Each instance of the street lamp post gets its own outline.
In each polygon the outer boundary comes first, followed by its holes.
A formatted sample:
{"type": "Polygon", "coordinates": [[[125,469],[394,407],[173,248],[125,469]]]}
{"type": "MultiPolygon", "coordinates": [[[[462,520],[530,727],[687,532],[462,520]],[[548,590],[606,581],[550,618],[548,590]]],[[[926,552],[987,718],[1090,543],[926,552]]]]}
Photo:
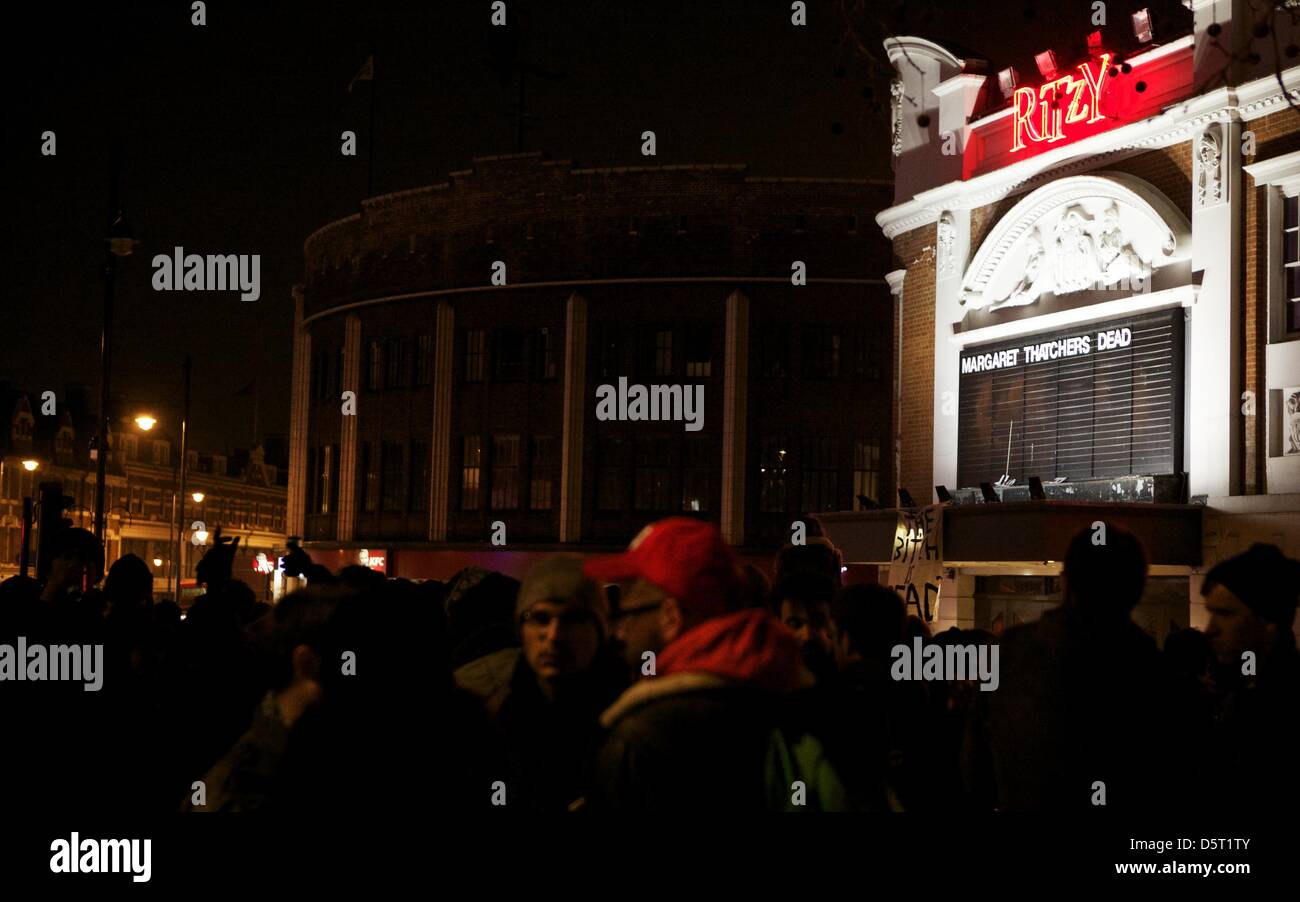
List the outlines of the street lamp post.
{"type": "Polygon", "coordinates": [[[183,522],[185,483],[187,460],[187,433],[190,398],[192,359],[190,355],[185,355],[183,371],[184,396],[181,426],[180,456],[178,476],[178,492],[174,499],[175,514],[180,518],[176,520],[176,551],[173,569],[175,573],[175,591],[174,600],[179,605],[181,601],[180,586],[184,559],[182,555],[184,538],[183,522]]]}
{"type": "Polygon", "coordinates": [[[104,268],[104,293],[103,324],[101,336],[101,390],[99,436],[97,441],[95,518],[94,525],[96,540],[102,544],[105,539],[105,500],[106,466],[109,449],[109,434],[110,422],[109,403],[111,370],[115,272],[117,259],[131,255],[135,244],[131,231],[117,202],[118,151],[115,145],[113,153],[112,194],[110,206],[111,223],[107,240],[108,248],[104,268]]]}

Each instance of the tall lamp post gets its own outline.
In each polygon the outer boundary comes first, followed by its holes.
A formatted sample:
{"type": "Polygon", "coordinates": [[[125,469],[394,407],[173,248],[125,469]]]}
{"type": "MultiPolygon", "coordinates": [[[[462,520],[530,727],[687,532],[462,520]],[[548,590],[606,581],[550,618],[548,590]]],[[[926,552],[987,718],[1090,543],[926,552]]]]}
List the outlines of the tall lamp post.
{"type": "Polygon", "coordinates": [[[109,449],[109,432],[110,424],[109,403],[111,368],[115,272],[118,259],[131,255],[135,245],[130,228],[117,204],[117,152],[114,148],[111,212],[113,217],[107,240],[108,248],[104,269],[104,293],[103,326],[101,336],[101,388],[99,433],[96,455],[96,491],[94,527],[96,540],[103,545],[105,539],[105,500],[106,466],[109,449]]]}
{"type": "Polygon", "coordinates": [[[190,403],[192,359],[188,354],[184,357],[183,372],[184,397],[181,430],[178,490],[174,503],[176,507],[176,531],[177,529],[174,570],[175,574],[174,601],[179,605],[181,601],[180,589],[184,559],[182,555],[184,537],[183,522],[185,483],[187,464],[187,432],[190,403]]]}

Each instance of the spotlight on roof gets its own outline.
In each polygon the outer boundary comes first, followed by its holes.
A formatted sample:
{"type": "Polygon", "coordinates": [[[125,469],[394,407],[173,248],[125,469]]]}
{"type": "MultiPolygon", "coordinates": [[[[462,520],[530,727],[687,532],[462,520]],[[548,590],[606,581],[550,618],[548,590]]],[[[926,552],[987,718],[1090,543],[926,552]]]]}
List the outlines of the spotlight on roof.
{"type": "Polygon", "coordinates": [[[1147,43],[1153,40],[1153,33],[1149,11],[1148,9],[1144,8],[1132,14],[1132,23],[1135,36],[1140,43],[1147,43]]]}
{"type": "Polygon", "coordinates": [[[936,485],[935,488],[937,498],[941,504],[947,504],[952,501],[952,497],[950,493],[944,485],[936,485]]]}
{"type": "Polygon", "coordinates": [[[995,491],[991,482],[981,482],[980,485],[981,494],[985,503],[997,503],[1001,500],[995,491]]]}
{"type": "Polygon", "coordinates": [[[1043,484],[1040,478],[1036,476],[1029,477],[1030,496],[1032,500],[1046,500],[1043,484]]]}
{"type": "Polygon", "coordinates": [[[1103,51],[1102,46],[1102,35],[1099,30],[1090,33],[1087,37],[1087,45],[1090,58],[1095,58],[1101,55],[1103,51]]]}
{"type": "Polygon", "coordinates": [[[1002,94],[1005,99],[1010,99],[1015,89],[1019,83],[1019,78],[1017,70],[1013,67],[1009,67],[998,71],[998,82],[1002,94]]]}
{"type": "Polygon", "coordinates": [[[1042,76],[1046,79],[1051,80],[1057,76],[1058,68],[1055,53],[1051,50],[1047,50],[1035,55],[1035,62],[1042,76]]]}
{"type": "Polygon", "coordinates": [[[879,508],[879,504],[873,499],[863,494],[860,494],[855,497],[859,505],[859,510],[875,510],[879,508]]]}
{"type": "Polygon", "coordinates": [[[907,489],[903,488],[898,489],[899,506],[903,508],[912,508],[916,507],[914,500],[907,489]]]}

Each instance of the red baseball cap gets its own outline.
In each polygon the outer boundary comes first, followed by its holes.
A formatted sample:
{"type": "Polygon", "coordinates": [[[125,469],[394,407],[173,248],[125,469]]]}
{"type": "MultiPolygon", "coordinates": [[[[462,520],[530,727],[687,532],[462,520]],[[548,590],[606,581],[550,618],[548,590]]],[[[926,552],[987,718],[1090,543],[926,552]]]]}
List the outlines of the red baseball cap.
{"type": "Polygon", "coordinates": [[[735,590],[741,580],[737,558],[718,528],[711,523],[687,517],[671,517],[648,525],[633,539],[626,554],[586,561],[583,572],[594,581],[613,582],[642,579],[657,586],[691,610],[712,617],[726,613],[734,607],[735,590]]]}

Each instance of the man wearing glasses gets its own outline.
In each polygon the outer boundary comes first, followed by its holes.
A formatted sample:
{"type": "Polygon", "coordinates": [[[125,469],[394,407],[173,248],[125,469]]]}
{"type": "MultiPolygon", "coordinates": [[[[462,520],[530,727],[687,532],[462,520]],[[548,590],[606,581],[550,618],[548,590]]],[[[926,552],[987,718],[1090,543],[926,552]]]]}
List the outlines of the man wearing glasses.
{"type": "Polygon", "coordinates": [[[716,526],[694,519],[676,516],[649,525],[622,555],[586,563],[585,573],[595,581],[629,583],[613,631],[639,679],[599,719],[609,730],[597,756],[593,787],[586,800],[588,807],[599,810],[761,810],[766,803],[766,758],[782,697],[801,685],[801,671],[798,640],[765,609],[744,607],[743,577],[735,556],[716,526]]]}

